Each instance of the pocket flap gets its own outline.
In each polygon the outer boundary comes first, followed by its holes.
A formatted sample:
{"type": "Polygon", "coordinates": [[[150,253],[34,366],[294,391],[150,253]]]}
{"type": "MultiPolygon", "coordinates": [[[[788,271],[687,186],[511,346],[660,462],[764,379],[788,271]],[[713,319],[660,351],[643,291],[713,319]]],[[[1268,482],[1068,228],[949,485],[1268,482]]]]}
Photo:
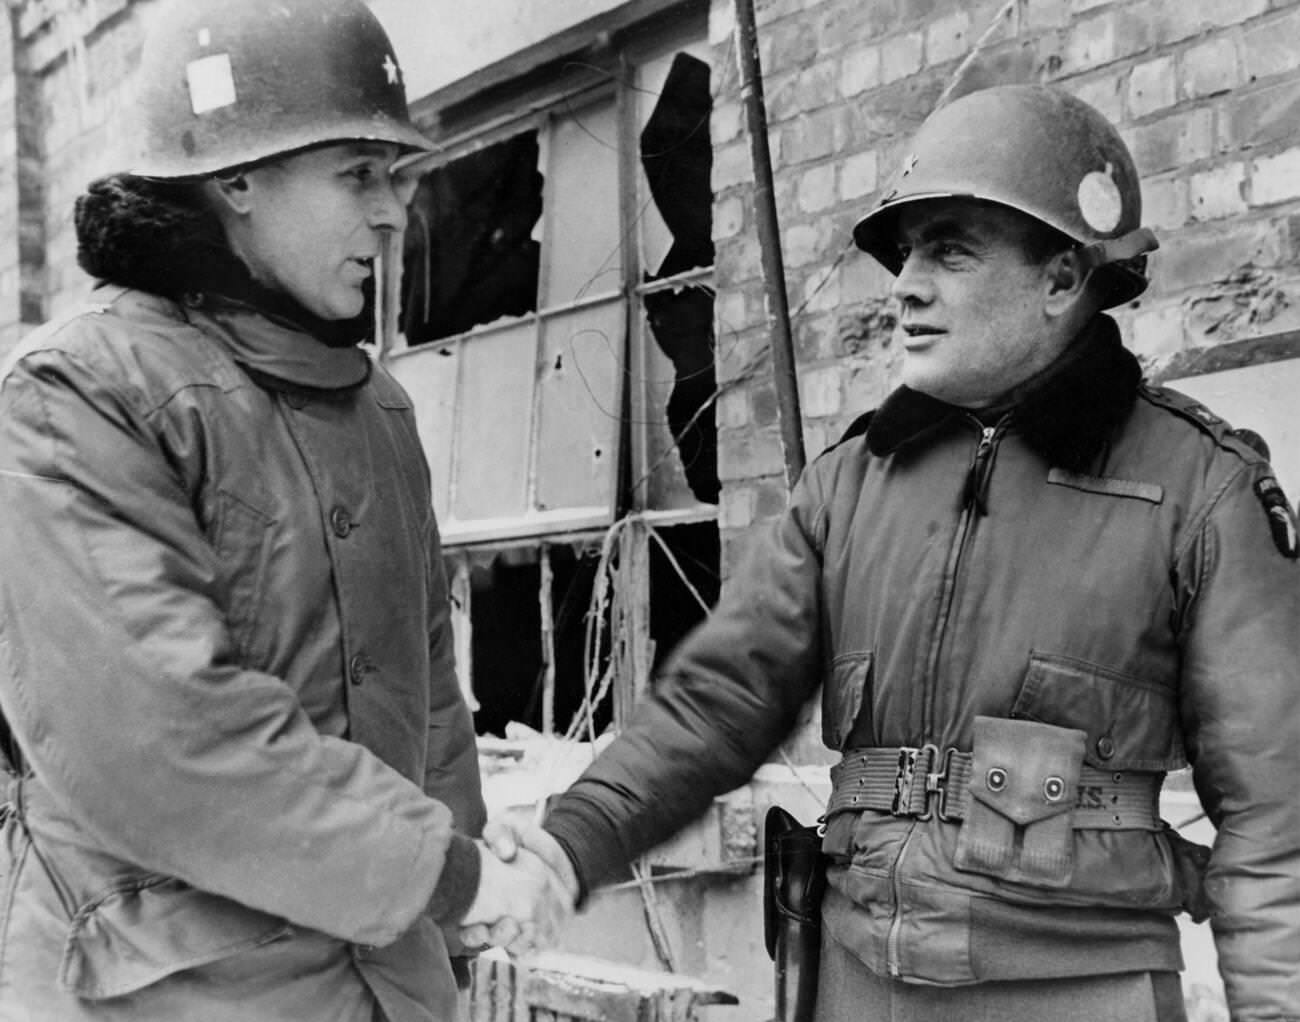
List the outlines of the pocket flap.
{"type": "Polygon", "coordinates": [[[826,680],[822,697],[822,735],[827,748],[842,750],[854,727],[864,700],[873,661],[873,654],[868,651],[839,656],[831,663],[829,676],[826,680]]]}
{"type": "Polygon", "coordinates": [[[199,891],[173,878],[156,878],[125,886],[81,910],[73,920],[59,970],[59,983],[79,997],[95,1000],[121,996],[139,990],[173,973],[198,966],[268,943],[292,931],[289,923],[210,893],[199,891]]]}
{"type": "Polygon", "coordinates": [[[1165,686],[1120,674],[1080,660],[1034,653],[1031,657],[1023,685],[1011,710],[1011,716],[1079,729],[1086,733],[1085,760],[1092,767],[1107,770],[1170,771],[1187,765],[1173,691],[1165,686]]]}
{"type": "Polygon", "coordinates": [[[1023,826],[1068,812],[1074,808],[1084,750],[1085,735],[1082,731],[1032,722],[979,716],[974,719],[973,761],[969,792],[972,797],[1018,825],[1023,826]]]}

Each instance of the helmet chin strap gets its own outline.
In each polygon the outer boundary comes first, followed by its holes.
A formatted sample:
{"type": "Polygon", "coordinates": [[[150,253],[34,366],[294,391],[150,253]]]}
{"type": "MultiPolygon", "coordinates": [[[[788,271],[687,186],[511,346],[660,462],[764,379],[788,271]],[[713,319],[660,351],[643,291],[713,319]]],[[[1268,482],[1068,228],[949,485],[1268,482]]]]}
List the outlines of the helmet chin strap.
{"type": "Polygon", "coordinates": [[[1111,263],[1126,262],[1158,248],[1159,244],[1154,232],[1150,228],[1142,227],[1116,238],[1097,241],[1080,247],[1077,251],[1085,269],[1092,270],[1111,263]]]}

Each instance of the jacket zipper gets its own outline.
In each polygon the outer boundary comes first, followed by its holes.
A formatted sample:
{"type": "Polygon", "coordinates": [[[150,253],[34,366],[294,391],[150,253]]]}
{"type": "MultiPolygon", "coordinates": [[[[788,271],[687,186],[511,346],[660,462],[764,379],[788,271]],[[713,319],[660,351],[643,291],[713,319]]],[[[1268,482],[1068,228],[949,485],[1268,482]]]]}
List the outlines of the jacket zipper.
{"type": "MultiPolygon", "coordinates": [[[[979,423],[980,435],[964,484],[957,532],[944,571],[946,591],[942,597],[942,610],[938,618],[926,668],[922,708],[922,735],[930,735],[933,731],[933,697],[936,687],[936,677],[949,618],[957,586],[957,574],[974,518],[986,513],[986,495],[996,444],[1007,420],[1003,418],[994,427],[979,423]]],[[[898,948],[902,918],[902,903],[899,871],[916,828],[914,821],[902,843],[890,873],[895,906],[886,944],[886,964],[889,975],[896,978],[901,975],[898,948]]]]}

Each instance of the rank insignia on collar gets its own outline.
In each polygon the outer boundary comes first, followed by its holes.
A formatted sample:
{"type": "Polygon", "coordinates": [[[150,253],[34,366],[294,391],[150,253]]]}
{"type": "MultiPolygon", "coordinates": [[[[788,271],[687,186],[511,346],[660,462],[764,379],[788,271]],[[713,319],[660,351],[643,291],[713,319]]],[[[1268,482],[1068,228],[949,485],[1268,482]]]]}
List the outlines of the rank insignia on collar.
{"type": "Polygon", "coordinates": [[[1300,557],[1300,541],[1297,537],[1297,523],[1296,516],[1277,480],[1270,475],[1258,480],[1254,485],[1254,490],[1266,513],[1274,543],[1283,555],[1293,560],[1300,557]]]}

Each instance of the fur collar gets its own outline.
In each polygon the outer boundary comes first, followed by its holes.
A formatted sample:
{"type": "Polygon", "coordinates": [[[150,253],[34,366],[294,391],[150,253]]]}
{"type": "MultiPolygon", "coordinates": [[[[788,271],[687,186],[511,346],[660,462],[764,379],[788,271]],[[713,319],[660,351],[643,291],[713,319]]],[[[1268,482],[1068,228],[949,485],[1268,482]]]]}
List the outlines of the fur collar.
{"type": "MultiPolygon", "coordinates": [[[[1027,444],[1045,457],[1052,465],[1074,471],[1085,471],[1104,454],[1116,429],[1124,422],[1134,405],[1142,373],[1136,358],[1122,345],[1116,324],[1109,316],[1097,315],[1064,358],[1043,377],[1033,381],[1007,403],[1011,423],[1027,444]]],[[[964,410],[903,386],[891,394],[864,426],[868,446],[875,455],[887,455],[915,445],[950,421],[969,414],[964,410]]]]}
{"type": "Polygon", "coordinates": [[[337,321],[320,319],[287,295],[269,289],[254,281],[243,262],[230,250],[219,221],[200,199],[195,183],[158,181],[120,173],[96,180],[76,202],[75,213],[79,266],[95,278],[125,287],[146,291],[178,301],[188,296],[252,307],[275,320],[294,326],[330,347],[350,346],[369,339],[373,331],[372,292],[367,292],[367,308],[356,319],[337,321]]]}

